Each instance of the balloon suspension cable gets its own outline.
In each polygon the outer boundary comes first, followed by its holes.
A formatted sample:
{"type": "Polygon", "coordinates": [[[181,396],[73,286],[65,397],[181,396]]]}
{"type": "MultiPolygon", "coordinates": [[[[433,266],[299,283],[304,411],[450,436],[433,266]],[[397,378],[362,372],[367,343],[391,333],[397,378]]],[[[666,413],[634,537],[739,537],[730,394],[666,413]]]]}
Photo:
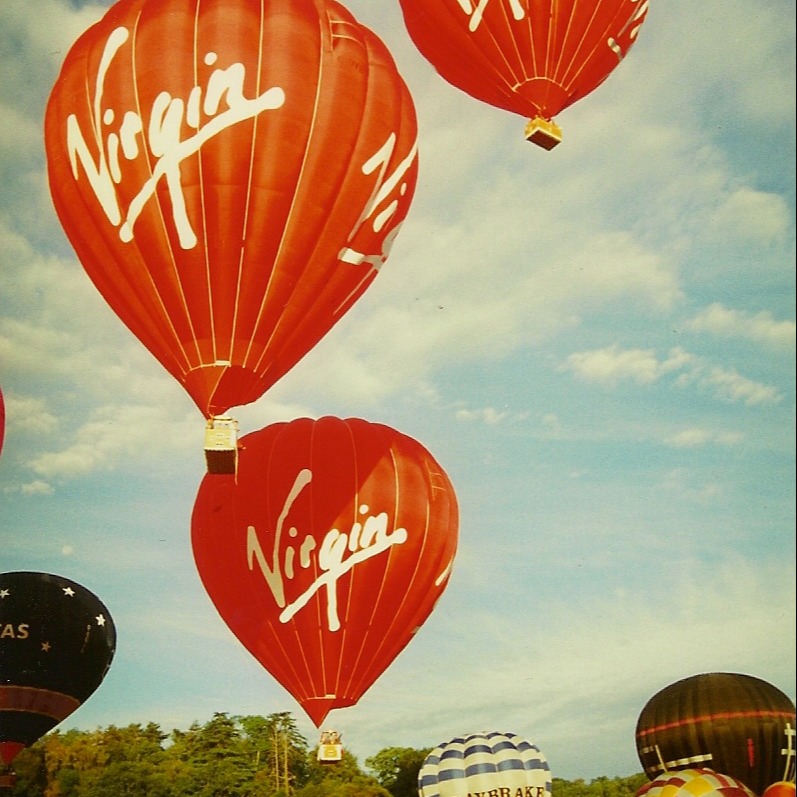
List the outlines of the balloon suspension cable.
{"type": "Polygon", "coordinates": [[[237,475],[237,470],[239,445],[238,440],[238,423],[234,418],[227,416],[213,416],[206,421],[204,449],[208,474],[227,475],[237,475]]]}
{"type": "Polygon", "coordinates": [[[562,132],[558,125],[552,120],[537,116],[527,122],[524,135],[527,140],[547,150],[551,150],[562,141],[562,132]]]}

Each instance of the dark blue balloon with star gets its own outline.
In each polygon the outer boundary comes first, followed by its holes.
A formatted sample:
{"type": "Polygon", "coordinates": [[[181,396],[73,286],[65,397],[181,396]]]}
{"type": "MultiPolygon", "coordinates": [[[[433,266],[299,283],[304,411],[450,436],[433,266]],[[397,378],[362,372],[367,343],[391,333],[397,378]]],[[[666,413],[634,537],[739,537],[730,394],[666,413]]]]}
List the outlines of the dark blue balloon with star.
{"type": "Polygon", "coordinates": [[[97,596],[81,585],[61,576],[38,572],[0,572],[0,767],[9,765],[19,751],[32,744],[76,710],[100,686],[111,664],[116,646],[116,630],[109,611],[97,596]]]}

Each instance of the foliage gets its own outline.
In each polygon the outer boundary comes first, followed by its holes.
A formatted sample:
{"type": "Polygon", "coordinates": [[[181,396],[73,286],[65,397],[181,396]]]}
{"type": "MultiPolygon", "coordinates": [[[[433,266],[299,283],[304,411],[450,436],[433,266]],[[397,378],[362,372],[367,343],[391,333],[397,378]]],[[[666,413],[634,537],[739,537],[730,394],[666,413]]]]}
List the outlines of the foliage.
{"type": "Polygon", "coordinates": [[[384,749],[365,761],[366,766],[375,773],[379,783],[390,793],[391,797],[417,797],[418,791],[417,783],[419,772],[427,755],[432,749],[419,750],[403,747],[392,747],[384,749]]]}
{"type": "MultiPolygon", "coordinates": [[[[231,716],[218,712],[207,722],[165,734],[156,723],[82,731],[51,732],[16,757],[14,767],[18,779],[10,797],[417,797],[417,775],[429,750],[400,747],[386,748],[366,760],[364,771],[354,756],[344,748],[342,760],[331,764],[318,762],[316,752],[301,735],[290,712],[266,716],[231,716]]],[[[553,779],[554,797],[633,797],[646,778],[641,774],[625,778],[598,778],[590,782],[553,779]]]]}

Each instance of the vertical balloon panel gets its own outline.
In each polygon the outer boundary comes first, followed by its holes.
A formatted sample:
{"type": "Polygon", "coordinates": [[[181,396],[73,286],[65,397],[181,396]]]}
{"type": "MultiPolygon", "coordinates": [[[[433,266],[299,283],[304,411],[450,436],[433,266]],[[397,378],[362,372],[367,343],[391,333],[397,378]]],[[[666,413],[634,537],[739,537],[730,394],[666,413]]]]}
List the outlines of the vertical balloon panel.
{"type": "Polygon", "coordinates": [[[258,398],[308,352],[367,289],[386,260],[412,200],[417,179],[417,122],[410,94],[383,42],[334,0],[283,0],[279,3],[232,0],[119,0],[69,51],[48,103],[44,128],[49,180],[55,210],[84,268],[112,309],[184,388],[207,418],[258,398]]]}
{"type": "Polygon", "coordinates": [[[241,438],[237,476],[206,475],[200,485],[192,518],[192,544],[199,575],[220,616],[249,651],[292,694],[319,727],[330,710],[355,704],[404,648],[428,616],[448,583],[458,539],[458,508],[453,486],[443,469],[420,443],[390,427],[361,420],[326,417],[316,420],[305,418],[270,426],[241,438]]]}

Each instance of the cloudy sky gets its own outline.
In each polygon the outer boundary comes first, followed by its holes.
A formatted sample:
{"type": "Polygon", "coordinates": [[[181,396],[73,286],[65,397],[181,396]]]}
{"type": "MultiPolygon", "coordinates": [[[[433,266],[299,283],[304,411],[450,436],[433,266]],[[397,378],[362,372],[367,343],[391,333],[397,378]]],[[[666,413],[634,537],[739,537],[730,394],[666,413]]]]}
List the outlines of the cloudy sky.
{"type": "MultiPolygon", "coordinates": [[[[496,729],[524,735],[542,748],[556,777],[624,776],[640,771],[634,743],[635,720],[648,697],[674,680],[707,670],[744,672],[769,681],[795,699],[795,14],[788,0],[652,0],[648,19],[627,59],[601,88],[557,117],[565,140],[550,153],[523,141],[524,119],[480,103],[444,82],[414,49],[405,31],[397,0],[348,0],[350,10],[386,42],[412,92],[419,119],[420,178],[412,207],[386,265],[361,301],[304,360],[257,403],[235,410],[243,433],[298,416],[353,416],[387,424],[421,441],[450,474],[461,508],[460,546],[449,588],[416,638],[357,705],[329,715],[360,762],[385,746],[430,747],[462,733],[496,729]]],[[[86,585],[106,602],[119,632],[118,652],[103,687],[62,726],[83,728],[155,721],[167,730],[209,720],[215,711],[249,715],[291,710],[310,741],[317,735],[307,716],[228,632],[199,582],[190,547],[189,517],[204,468],[204,421],[187,395],[108,309],[76,260],[53,211],[46,183],[42,133],[45,102],[70,44],[110,5],[57,0],[1,0],[0,13],[0,376],[8,421],[0,465],[0,569],[56,572],[86,585]]]]}

